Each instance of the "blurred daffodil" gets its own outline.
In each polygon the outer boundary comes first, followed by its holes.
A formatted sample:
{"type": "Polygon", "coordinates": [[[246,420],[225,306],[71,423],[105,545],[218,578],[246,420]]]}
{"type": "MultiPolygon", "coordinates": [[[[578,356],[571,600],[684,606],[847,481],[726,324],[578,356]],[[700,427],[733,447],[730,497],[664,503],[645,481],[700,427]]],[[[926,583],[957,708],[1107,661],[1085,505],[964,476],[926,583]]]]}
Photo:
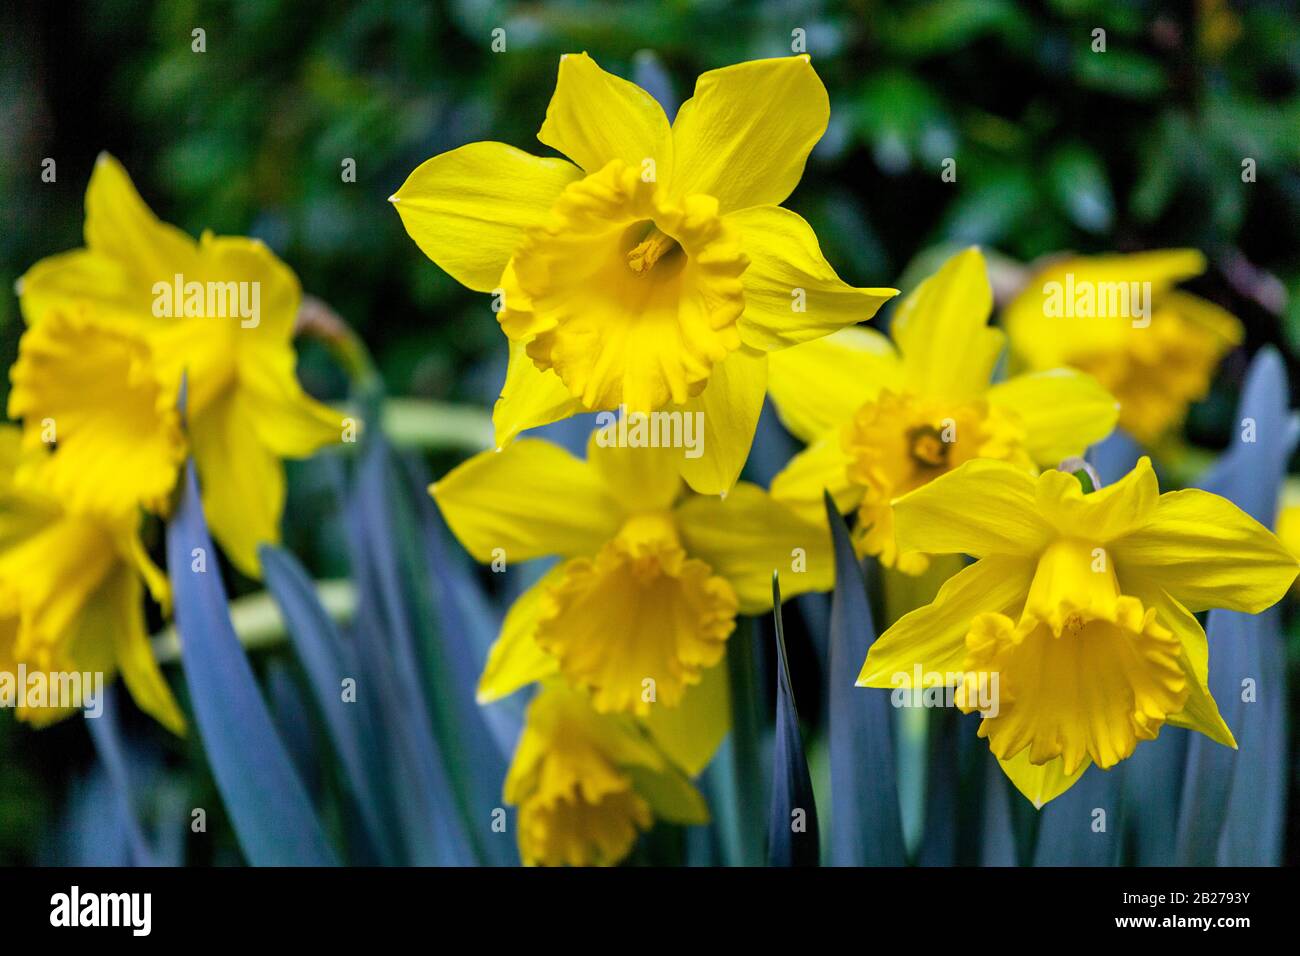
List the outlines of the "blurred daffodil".
{"type": "Polygon", "coordinates": [[[635,720],[625,715],[597,713],[585,695],[571,689],[561,680],[549,680],[529,705],[525,726],[504,785],[504,800],[519,807],[518,842],[525,865],[614,865],[628,855],[639,833],[649,828],[656,817],[682,824],[706,824],[710,818],[704,799],[679,769],[658,750],[635,720]]]}
{"type": "Polygon", "coordinates": [[[1205,397],[1213,372],[1224,355],[1243,338],[1240,321],[1213,303],[1175,288],[1175,284],[1203,273],[1206,263],[1200,252],[1188,249],[1058,260],[1034,276],[1003,315],[1016,363],[1034,371],[1068,365],[1090,373],[1120,401],[1120,425],[1143,443],[1154,444],[1182,422],[1189,404],[1205,397]]]}
{"type": "Polygon", "coordinates": [[[481,562],[521,561],[556,553],[565,559],[516,602],[490,655],[479,689],[480,700],[493,700],[558,671],[574,686],[589,691],[597,710],[647,713],[677,706],[722,657],[737,614],[771,609],[771,575],[778,568],[789,595],[832,587],[833,572],[826,533],[793,515],[756,486],[740,482],[725,499],[685,494],[674,450],[601,447],[595,432],[584,462],[548,442],[524,438],[500,452],[484,452],[459,466],[430,489],[453,531],[470,553],[481,562]]]}
{"type": "Polygon", "coordinates": [[[983,255],[973,247],[956,254],[901,302],[890,325],[893,341],[869,329],[850,328],[772,356],[769,389],[779,415],[789,429],[808,444],[772,482],[772,496],[813,521],[823,516],[822,489],[828,490],[843,513],[856,512],[855,544],[861,554],[877,556],[883,564],[915,575],[927,568],[926,554],[898,547],[892,510],[894,500],[974,458],[1001,458],[1032,474],[1036,465],[1054,465],[1110,433],[1116,421],[1116,401],[1090,377],[1071,370],[1057,369],[990,384],[1004,344],[1002,332],[986,325],[993,300],[983,255]]]}
{"type": "Polygon", "coordinates": [[[187,450],[174,395],[159,379],[148,340],[137,332],[94,321],[87,305],[68,315],[61,306],[53,309],[19,339],[19,356],[10,373],[12,384],[8,406],[9,417],[23,421],[23,443],[27,454],[15,477],[19,483],[44,488],[69,511],[134,518],[138,506],[163,514],[187,450]]]}
{"type": "Polygon", "coordinates": [[[82,385],[25,379],[17,407],[29,423],[33,414],[49,418],[80,451],[63,456],[60,480],[73,478],[76,468],[95,457],[97,475],[112,462],[132,461],[145,469],[135,478],[117,476],[108,490],[82,492],[90,497],[117,494],[132,482],[146,504],[157,506],[165,484],[159,464],[174,450],[169,444],[138,448],[128,437],[156,387],[160,406],[177,399],[183,375],[188,383],[188,434],[202,485],[205,511],[213,533],[239,570],[257,575],[257,544],[278,541],[285,489],[282,459],[307,456],[322,446],[340,440],[345,430],[341,414],[309,398],[297,383],[292,335],[302,293],[295,275],[258,240],[205,234],[197,241],[156,218],[140,198],[121,164],[104,153],[97,163],[86,193],[85,248],[40,260],[18,282],[22,310],[33,336],[27,352],[29,367],[46,367],[57,359],[82,385]],[[121,396],[97,393],[86,383],[106,369],[115,375],[125,365],[132,388],[121,396]],[[85,315],[102,324],[102,331],[79,333],[85,315]],[[51,314],[66,317],[54,328],[36,331],[51,314]],[[81,336],[81,357],[72,353],[71,336],[81,336]]]}
{"type": "Polygon", "coordinates": [[[750,448],[766,386],[768,354],[871,317],[895,289],[853,288],[842,282],[821,254],[815,235],[803,218],[778,206],[793,190],[830,117],[827,93],[806,55],[748,62],[703,74],[671,127],[660,105],[644,89],[601,70],[585,53],[561,58],[557,84],[538,139],[572,159],[538,158],[501,143],[476,142],[425,161],[392,198],[410,235],[426,254],[465,286],[495,295],[499,322],[510,343],[508,372],[494,415],[499,446],[526,429],[590,410],[653,411],[669,407],[705,413],[705,454],[677,462],[689,485],[703,493],[725,493],[736,480],[750,448]]]}
{"type": "Polygon", "coordinates": [[[1069,788],[1091,763],[1107,769],[1131,755],[1139,741],[1154,739],[1164,723],[1200,732],[1230,747],[1236,744],[1207,688],[1208,644],[1194,613],[1216,607],[1257,614],[1277,601],[1292,583],[1300,566],[1272,534],[1226,499],[1197,489],[1161,494],[1149,460],[1145,458],[1118,483],[1085,495],[1076,476],[1053,470],[1034,478],[1004,461],[975,460],[900,499],[895,508],[896,531],[901,547],[938,553],[963,553],[980,559],[949,580],[932,603],[902,617],[872,645],[857,683],[866,687],[914,687],[918,671],[926,685],[955,687],[955,704],[983,714],[979,732],[1016,786],[1039,807],[1069,788]]]}
{"type": "MultiPolygon", "coordinates": [[[[101,673],[110,678],[119,671],[138,706],[174,732],[183,732],[184,720],[154,658],[145,629],[143,609],[144,584],[164,608],[169,602],[166,578],[146,555],[138,537],[139,513],[134,509],[93,514],[68,512],[59,497],[43,489],[56,486],[58,469],[25,451],[18,429],[0,425],[0,672],[13,674],[19,664],[44,673],[101,673]]],[[[46,724],[76,711],[74,707],[19,708],[19,716],[35,724],[46,724]]]]}

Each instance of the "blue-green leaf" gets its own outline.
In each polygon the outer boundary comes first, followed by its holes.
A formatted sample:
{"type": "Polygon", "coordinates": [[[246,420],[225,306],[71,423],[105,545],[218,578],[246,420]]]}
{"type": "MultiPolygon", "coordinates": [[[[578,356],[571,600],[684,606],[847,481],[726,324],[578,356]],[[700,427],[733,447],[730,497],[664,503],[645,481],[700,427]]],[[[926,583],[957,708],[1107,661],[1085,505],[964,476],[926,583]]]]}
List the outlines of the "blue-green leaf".
{"type": "Polygon", "coordinates": [[[383,863],[402,863],[397,838],[389,826],[394,812],[385,799],[382,765],[378,759],[377,731],[362,700],[344,700],[343,682],[358,675],[354,657],[331,617],[321,605],[310,579],[292,554],[266,544],[258,550],[266,585],[280,607],[293,648],[307,675],[312,694],[341,765],[345,781],[369,840],[383,863]]]}
{"type": "Polygon", "coordinates": [[[754,627],[751,618],[740,619],[728,643],[725,663],[730,691],[731,731],[700,779],[713,813],[720,855],[726,866],[757,866],[763,863],[764,815],[762,810],[768,784],[761,771],[759,695],[754,627]]]}
{"type": "Polygon", "coordinates": [[[830,847],[831,863],[838,866],[903,865],[905,856],[897,789],[891,709],[888,690],[856,687],[855,678],[876,635],[865,584],[845,523],[828,494],[825,501],[833,542],[836,584],[831,606],[829,663],[829,730],[832,830],[830,847]]]}
{"type": "Polygon", "coordinates": [[[773,574],[773,595],[777,653],[777,687],[775,732],[773,762],[773,789],[768,838],[768,866],[817,866],[819,853],[819,837],[816,808],[810,774],[804,750],[790,678],[784,637],[778,576],[773,574]]]}
{"type": "MultiPolygon", "coordinates": [[[[1240,748],[1234,752],[1195,733],[1190,738],[1180,811],[1176,861],[1185,865],[1278,865],[1281,861],[1286,799],[1285,656],[1279,608],[1275,607],[1258,616],[1214,609],[1208,617],[1209,687],[1240,748]],[[1256,690],[1252,701],[1243,701],[1245,682],[1250,680],[1256,690]]],[[[1234,443],[1201,485],[1228,498],[1267,527],[1273,527],[1281,484],[1300,429],[1290,410],[1286,367],[1277,351],[1268,346],[1260,351],[1249,368],[1235,422],[1234,443]]]]}
{"type": "Polygon", "coordinates": [[[371,433],[364,448],[347,517],[354,552],[358,602],[355,628],[359,692],[376,696],[389,784],[399,813],[408,857],[418,865],[470,865],[478,861],[433,726],[433,719],[421,680],[424,672],[417,654],[413,632],[415,613],[408,578],[398,560],[395,545],[399,525],[390,506],[393,496],[403,491],[393,472],[389,450],[380,437],[371,433]]]}
{"type": "Polygon", "coordinates": [[[1010,801],[1017,796],[1012,794],[1005,774],[994,757],[987,752],[983,755],[984,775],[984,788],[982,806],[979,866],[1016,866],[1019,861],[1010,801]]]}
{"type": "Polygon", "coordinates": [[[489,826],[494,810],[502,805],[501,793],[509,759],[522,728],[522,694],[485,707],[476,702],[476,686],[490,648],[500,629],[501,619],[491,608],[472,570],[454,557],[448,545],[450,532],[427,491],[428,479],[412,467],[409,484],[420,548],[410,558],[422,572],[411,586],[427,585],[432,603],[430,626],[423,635],[421,649],[432,684],[437,725],[445,739],[457,741],[461,756],[453,783],[458,784],[473,834],[480,836],[476,843],[488,864],[505,865],[518,864],[516,844],[509,836],[489,826]]]}
{"type": "Polygon", "coordinates": [[[1113,771],[1104,771],[1093,765],[1068,791],[1053,800],[1040,811],[1038,837],[1033,861],[1035,866],[1116,866],[1120,863],[1123,842],[1122,791],[1120,775],[1113,771]]]}
{"type": "Polygon", "coordinates": [[[98,717],[86,719],[86,726],[113,790],[116,807],[130,852],[132,864],[138,866],[155,866],[158,862],[141,825],[135,797],[135,786],[130,767],[130,760],[122,734],[119,714],[118,685],[110,684],[104,688],[102,696],[102,712],[98,717]]]}
{"type": "Polygon", "coordinates": [[[244,855],[252,865],[330,865],[338,862],[307,793],[275,729],[250,664],[230,622],[227,600],[201,506],[193,463],[187,462],[180,504],[167,529],[167,557],[184,673],[207,758],[244,855]]]}

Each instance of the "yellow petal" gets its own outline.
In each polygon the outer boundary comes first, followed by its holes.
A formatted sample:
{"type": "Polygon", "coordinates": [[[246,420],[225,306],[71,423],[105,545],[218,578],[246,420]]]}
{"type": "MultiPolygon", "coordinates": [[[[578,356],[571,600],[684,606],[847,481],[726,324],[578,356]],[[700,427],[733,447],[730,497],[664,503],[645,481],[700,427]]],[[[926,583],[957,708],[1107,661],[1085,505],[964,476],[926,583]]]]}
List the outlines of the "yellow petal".
{"type": "Polygon", "coordinates": [[[698,78],[693,97],[681,105],[673,126],[674,164],[672,191],[677,197],[699,192],[717,197],[723,213],[755,205],[779,205],[794,189],[802,175],[807,156],[827,128],[830,100],[807,55],[790,57],[751,61],[704,73],[698,78]]]}
{"type": "Polygon", "coordinates": [[[976,615],[983,612],[1004,611],[1022,601],[1029,588],[1035,568],[1034,562],[1027,558],[997,555],[986,557],[967,567],[944,583],[934,601],[903,616],[873,643],[857,681],[858,687],[912,687],[914,670],[918,665],[923,672],[945,674],[961,672],[966,656],[966,636],[976,615]]]}
{"type": "Polygon", "coordinates": [[[143,592],[139,579],[127,565],[120,565],[100,588],[83,618],[81,626],[90,639],[104,641],[110,634],[118,668],[132,697],[138,706],[175,734],[184,734],[186,723],[154,656],[145,628],[142,604],[143,592]]]}
{"type": "Polygon", "coordinates": [[[86,192],[85,242],[91,250],[128,265],[136,277],[147,279],[150,288],[153,282],[170,280],[175,273],[193,274],[196,246],[194,240],[180,230],[159,220],[142,200],[125,170],[117,160],[107,153],[100,153],[86,192]]]}
{"type": "MultiPolygon", "coordinates": [[[[115,630],[119,624],[112,605],[104,599],[104,587],[101,586],[92,596],[67,632],[59,635],[56,642],[34,645],[22,659],[29,672],[42,671],[55,679],[58,674],[78,673],[102,674],[106,683],[114,679],[117,669],[114,647],[115,630]]],[[[49,699],[32,707],[21,697],[17,713],[19,719],[36,727],[44,727],[78,713],[91,701],[86,700],[89,688],[83,683],[79,689],[75,684],[68,687],[68,706],[49,706],[56,701],[49,699]]]]}
{"type": "Polygon", "coordinates": [[[1218,341],[1223,349],[1240,344],[1244,337],[1244,330],[1240,321],[1228,311],[1209,301],[1177,289],[1171,289],[1161,297],[1160,306],[1177,313],[1193,327],[1204,331],[1213,339],[1218,341]]]}
{"type": "Polygon", "coordinates": [[[539,370],[526,352],[526,345],[521,342],[510,341],[506,379],[492,411],[497,447],[504,447],[523,431],[570,417],[585,410],[581,402],[574,398],[567,387],[555,372],[539,370]]]}
{"type": "Polygon", "coordinates": [[[993,386],[986,395],[989,404],[1014,412],[1025,429],[1025,448],[1038,464],[1051,467],[1072,456],[1082,455],[1088,446],[1105,438],[1113,429],[1118,417],[1118,402],[1090,376],[1073,370],[1057,369],[1043,372],[1021,375],[993,386]]]}
{"type": "Polygon", "coordinates": [[[794,212],[772,205],[750,207],[727,215],[724,221],[739,232],[749,265],[741,277],[745,298],[745,310],[739,324],[742,340],[754,348],[771,351],[817,339],[839,329],[870,319],[884,302],[897,294],[897,290],[885,288],[855,288],[843,282],[824,258],[812,227],[794,212]]]}
{"type": "Polygon", "coordinates": [[[527,685],[554,675],[558,669],[556,661],[540,648],[535,639],[538,618],[547,593],[559,581],[561,568],[553,569],[517,598],[506,615],[500,634],[492,646],[477,688],[477,699],[480,704],[490,703],[507,696],[527,685]]]}
{"type": "Polygon", "coordinates": [[[613,413],[601,413],[597,417],[599,425],[589,438],[586,458],[605,485],[610,495],[619,500],[628,514],[642,511],[661,511],[671,508],[683,489],[679,468],[684,449],[671,447],[622,447],[618,445],[618,423],[613,413]],[[601,423],[602,416],[610,417],[601,423]]]}
{"type": "Polygon", "coordinates": [[[1190,489],[1161,495],[1148,522],[1111,544],[1112,549],[1125,574],[1159,586],[1194,612],[1216,607],[1257,614],[1277,602],[1295,580],[1300,565],[1273,534],[1228,500],[1202,490],[1190,489]]]}
{"type": "Polygon", "coordinates": [[[611,160],[620,159],[633,168],[643,170],[652,169],[656,180],[667,181],[672,171],[672,141],[668,122],[662,108],[652,96],[634,84],[603,70],[585,52],[561,56],[556,86],[538,137],[540,141],[564,154],[589,174],[597,172],[611,160]],[[653,160],[654,167],[643,166],[644,160],[653,160]]]}
{"type": "Polygon", "coordinates": [[[778,415],[787,429],[807,443],[815,442],[831,432],[838,433],[864,403],[874,398],[882,388],[897,392],[900,388],[902,369],[893,345],[884,335],[867,328],[851,327],[789,349],[783,349],[769,355],[768,389],[778,415]]]}
{"type": "Polygon", "coordinates": [[[1277,518],[1275,523],[1277,537],[1292,554],[1300,558],[1300,478],[1288,477],[1284,482],[1283,491],[1278,507],[1277,518]]]}
{"type": "Polygon", "coordinates": [[[205,314],[189,314],[188,293],[174,293],[175,277],[170,276],[158,291],[162,305],[165,288],[171,297],[170,308],[146,330],[164,388],[175,399],[183,376],[187,384],[187,413],[191,420],[199,418],[232,388],[258,373],[249,367],[266,358],[288,378],[293,378],[294,358],[290,344],[301,300],[301,288],[295,273],[259,240],[242,237],[219,237],[205,232],[198,243],[199,255],[192,272],[182,276],[187,286],[192,283],[206,286],[205,314]]]}
{"type": "MultiPolygon", "coordinates": [[[[39,645],[53,645],[68,638],[75,624],[99,587],[114,569],[118,559],[112,537],[99,522],[82,517],[54,514],[24,538],[12,541],[0,555],[0,592],[16,596],[22,619],[16,652],[21,657],[30,656],[39,645]]],[[[24,508],[21,502],[6,502],[6,511],[13,506],[24,508]]]]}
{"type": "Polygon", "coordinates": [[[695,458],[683,458],[680,474],[693,489],[702,494],[721,494],[727,492],[737,480],[749,453],[766,391],[767,357],[762,353],[742,347],[715,366],[704,392],[680,407],[684,413],[701,413],[703,426],[702,456],[695,458]]]}
{"type": "Polygon", "coordinates": [[[830,590],[835,580],[828,529],[801,519],[756,486],[742,481],[724,498],[698,496],[688,499],[676,511],[687,553],[700,558],[731,583],[739,597],[742,614],[757,614],[771,609],[773,570],[780,573],[783,598],[806,592],[830,590]]]}
{"type": "Polygon", "coordinates": [[[1178,637],[1182,645],[1180,663],[1186,680],[1188,695],[1182,711],[1168,717],[1169,724],[1202,733],[1217,742],[1235,749],[1237,745],[1230,729],[1224,721],[1208,687],[1208,644],[1206,635],[1198,620],[1182,605],[1158,587],[1138,588],[1135,593],[1149,606],[1156,609],[1160,622],[1178,637]]]}
{"type": "Polygon", "coordinates": [[[731,707],[727,666],[724,661],[704,671],[700,683],[688,689],[679,707],[654,707],[642,720],[659,748],[689,776],[696,776],[707,766],[731,727],[731,707]]]}
{"type": "Polygon", "coordinates": [[[218,236],[206,231],[200,239],[199,281],[240,282],[258,290],[257,315],[234,315],[235,310],[227,306],[227,318],[203,318],[199,320],[210,325],[216,322],[228,325],[242,347],[245,343],[282,345],[292,339],[302,298],[301,285],[294,271],[259,239],[237,236],[218,236]]]}
{"type": "Polygon", "coordinates": [[[318,402],[303,391],[295,375],[295,354],[288,346],[273,350],[261,350],[246,357],[240,369],[240,384],[247,392],[259,411],[251,423],[262,443],[276,455],[286,458],[306,458],[323,446],[340,442],[350,426],[354,433],[359,432],[360,425],[342,412],[318,402]]]}
{"type": "Polygon", "coordinates": [[[527,229],[540,225],[565,186],[582,177],[579,169],[561,159],[536,157],[512,147],[494,142],[478,142],[435,156],[417,167],[392,199],[409,235],[423,252],[462,284],[479,292],[491,292],[500,285],[503,270],[527,229]]]}
{"type": "Polygon", "coordinates": [[[829,491],[840,513],[845,514],[853,510],[862,498],[862,488],[849,482],[848,473],[850,459],[844,449],[838,433],[832,432],[792,458],[785,468],[775,476],[771,484],[771,496],[807,521],[823,525],[825,518],[824,491],[829,491]]]}
{"type": "Polygon", "coordinates": [[[1149,522],[1159,497],[1158,482],[1148,457],[1142,457],[1132,471],[1116,482],[1086,495],[1078,479],[1071,474],[1059,471],[1047,471],[1039,476],[1035,489],[1036,505],[1043,518],[1063,536],[1078,538],[1103,544],[1109,544],[1149,522]]]}
{"type": "Polygon", "coordinates": [[[285,494],[285,477],[282,463],[259,439],[254,424],[259,410],[242,390],[232,390],[191,423],[191,438],[205,516],[212,535],[238,570],[251,578],[261,578],[257,547],[263,543],[278,544],[285,494]]]}
{"type": "Polygon", "coordinates": [[[1122,341],[1130,324],[1128,317],[1121,321],[1063,318],[1051,314],[1047,309],[1053,294],[1064,294],[1071,288],[1096,292],[1132,283],[1150,283],[1153,299],[1176,283],[1200,274],[1205,268],[1205,257],[1195,249],[1174,249],[1134,254],[1068,258],[1054,262],[1034,276],[1004,312],[1004,321],[1015,351],[1035,369],[1053,368],[1068,363],[1074,353],[1087,348],[1091,339],[1093,349],[1104,343],[1108,346],[1122,341]]]}
{"type": "Polygon", "coordinates": [[[493,561],[499,548],[509,563],[547,555],[591,555],[619,531],[623,512],[594,468],[547,441],[523,439],[498,452],[484,451],[461,464],[430,489],[450,527],[467,551],[482,563],[493,561]]]}
{"type": "Polygon", "coordinates": [[[1032,764],[1029,759],[1029,753],[1027,749],[1008,760],[999,760],[1000,766],[1019,791],[1039,809],[1069,789],[1087,769],[1090,763],[1086,760],[1071,774],[1066,774],[1063,758],[1056,758],[1043,764],[1032,764]]]}
{"type": "Polygon", "coordinates": [[[1015,465],[991,459],[973,459],[894,501],[894,518],[896,539],[900,552],[963,553],[978,557],[993,554],[1036,554],[1050,541],[1050,528],[1039,515],[1035,505],[1035,480],[1015,465]]]}
{"type": "Polygon", "coordinates": [[[143,339],[93,324],[82,313],[74,317],[56,311],[28,330],[20,342],[19,358],[11,370],[10,417],[23,419],[26,446],[34,452],[39,483],[71,510],[111,514],[133,513],[140,505],[160,514],[165,508],[186,450],[173,395],[160,387],[150,349],[143,339]]]}
{"type": "Polygon", "coordinates": [[[986,390],[1004,343],[1002,332],[987,325],[992,306],[992,292],[984,259],[978,248],[971,247],[950,257],[943,266],[901,301],[892,320],[891,333],[902,354],[904,373],[910,390],[926,395],[960,400],[975,397],[986,390]]]}
{"type": "Polygon", "coordinates": [[[59,309],[67,311],[91,303],[95,313],[102,316],[106,323],[141,331],[156,323],[151,312],[152,297],[150,284],[142,278],[135,277],[127,265],[106,255],[83,248],[46,257],[32,266],[16,283],[24,319],[28,325],[36,323],[52,310],[59,309]]]}
{"type": "Polygon", "coordinates": [[[674,767],[666,765],[662,771],[656,772],[647,771],[637,767],[625,768],[637,794],[648,802],[656,817],[683,825],[704,825],[710,822],[710,816],[705,798],[686,777],[674,767]]]}

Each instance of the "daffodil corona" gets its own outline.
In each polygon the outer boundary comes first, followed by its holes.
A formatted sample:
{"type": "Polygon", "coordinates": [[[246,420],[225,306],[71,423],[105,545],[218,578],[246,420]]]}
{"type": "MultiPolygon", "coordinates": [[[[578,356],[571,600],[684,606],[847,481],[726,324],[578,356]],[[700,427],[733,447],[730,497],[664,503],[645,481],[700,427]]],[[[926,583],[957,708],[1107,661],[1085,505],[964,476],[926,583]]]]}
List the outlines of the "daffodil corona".
{"type": "Polygon", "coordinates": [[[639,833],[649,828],[656,816],[673,822],[698,825],[710,819],[703,797],[632,719],[622,715],[602,714],[593,709],[585,694],[570,689],[562,680],[549,680],[529,705],[525,726],[504,785],[505,801],[519,806],[518,845],[525,865],[614,865],[628,855],[639,833]]]}
{"type": "Polygon", "coordinates": [[[860,553],[911,574],[927,567],[926,554],[899,548],[894,535],[893,500],[977,457],[1005,460],[1028,472],[1076,454],[1111,431],[1116,421],[1116,402],[1090,376],[1062,368],[990,384],[1004,345],[1001,332],[986,325],[993,299],[982,254],[972,247],[955,255],[900,303],[891,323],[892,339],[864,328],[849,329],[771,356],[769,388],[782,422],[809,445],[772,482],[772,495],[810,520],[821,518],[823,488],[829,491],[842,512],[856,512],[855,543],[860,553]]]}
{"type": "Polygon", "coordinates": [[[1007,309],[1004,317],[1015,362],[1032,371],[1068,365],[1089,372],[1121,402],[1120,425],[1147,445],[1158,441],[1183,420],[1189,404],[1205,397],[1213,371],[1225,353],[1242,340],[1240,321],[1218,306],[1173,286],[1198,275],[1206,268],[1202,253],[1188,249],[1058,260],[1036,274],[1007,309]]]}
{"type": "Polygon", "coordinates": [[[392,198],[408,232],[426,254],[469,288],[494,294],[500,325],[510,342],[508,372],[494,415],[499,446],[526,429],[590,410],[703,412],[705,428],[703,455],[677,461],[682,474],[696,491],[724,493],[735,483],[750,448],[766,386],[767,354],[869,318],[896,290],[849,287],[829,267],[807,222],[779,205],[791,192],[829,119],[828,96],[807,55],[743,63],[704,74],[671,125],[659,104],[641,88],[601,70],[585,53],[561,58],[557,86],[538,138],[571,159],[538,158],[500,143],[473,143],[425,161],[392,198]]]}
{"type": "Polygon", "coordinates": [[[1208,645],[1194,612],[1216,607],[1256,614],[1278,601],[1296,577],[1298,563],[1271,533],[1227,500],[1200,490],[1161,494],[1149,460],[1145,458],[1118,483],[1086,495],[1075,476],[1051,470],[1035,479],[1009,463],[977,459],[919,488],[895,503],[895,525],[900,547],[937,553],[963,553],[979,559],[948,581],[932,603],[902,617],[872,645],[857,683],[873,687],[911,687],[916,669],[956,687],[956,703],[968,712],[984,708],[979,732],[1021,793],[1040,806],[1067,790],[1091,763],[1106,770],[1132,754],[1139,741],[1154,739],[1164,723],[1196,730],[1229,747],[1236,744],[1207,688],[1208,645]],[[978,701],[995,672],[1000,697],[992,709],[978,701]]]}
{"type": "MultiPolygon", "coordinates": [[[[737,613],[757,613],[771,608],[771,572],[780,569],[787,594],[830,589],[833,575],[826,532],[798,518],[755,486],[740,482],[725,499],[685,494],[673,450],[604,448],[592,436],[586,462],[547,442],[524,438],[500,452],[482,452],[454,470],[430,489],[453,531],[477,560],[514,562],[558,553],[564,560],[515,602],[489,658],[478,692],[482,701],[500,698],[533,681],[561,672],[571,685],[589,692],[597,711],[645,714],[678,707],[721,659],[737,613]]],[[[697,734],[713,733],[715,727],[697,727],[697,734]]]]}

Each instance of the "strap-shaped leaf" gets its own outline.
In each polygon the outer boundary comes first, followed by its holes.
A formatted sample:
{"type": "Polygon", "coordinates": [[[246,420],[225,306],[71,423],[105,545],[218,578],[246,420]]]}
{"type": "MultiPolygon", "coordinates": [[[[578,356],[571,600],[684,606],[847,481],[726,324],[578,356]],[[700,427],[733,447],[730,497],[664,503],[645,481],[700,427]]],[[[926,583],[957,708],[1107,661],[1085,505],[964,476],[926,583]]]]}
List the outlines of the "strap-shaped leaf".
{"type": "Polygon", "coordinates": [[[250,664],[232,626],[216,556],[204,518],[193,462],[187,462],[181,500],[167,530],[168,573],[171,583],[184,673],[206,755],[244,855],[253,865],[312,866],[336,864],[336,858],[305,789],[274,726],[250,664]]]}

